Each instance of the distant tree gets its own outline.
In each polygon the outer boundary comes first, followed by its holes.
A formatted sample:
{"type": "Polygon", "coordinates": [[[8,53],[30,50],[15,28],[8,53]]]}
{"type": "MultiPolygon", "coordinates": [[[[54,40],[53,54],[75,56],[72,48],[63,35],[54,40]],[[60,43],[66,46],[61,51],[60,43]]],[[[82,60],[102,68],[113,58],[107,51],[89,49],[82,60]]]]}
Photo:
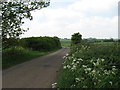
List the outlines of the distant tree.
{"type": "Polygon", "coordinates": [[[113,38],[109,39],[104,39],[103,42],[114,42],[113,38]]]}
{"type": "Polygon", "coordinates": [[[119,44],[120,43],[120,39],[118,39],[119,44]]]}
{"type": "Polygon", "coordinates": [[[31,15],[31,11],[35,11],[34,10],[43,8],[49,6],[49,3],[51,2],[46,2],[42,0],[39,2],[35,1],[37,0],[31,2],[30,0],[27,2],[23,2],[26,0],[14,0],[11,2],[0,2],[0,3],[2,6],[2,20],[1,24],[2,30],[2,36],[3,40],[7,38],[14,38],[18,37],[22,34],[28,30],[28,29],[26,30],[22,28],[21,27],[22,23],[23,25],[24,23],[22,20],[25,18],[27,18],[31,20],[33,19],[33,16],[31,15]]]}
{"type": "Polygon", "coordinates": [[[78,32],[79,33],[75,33],[73,34],[71,39],[72,43],[72,44],[76,44],[80,43],[82,39],[82,35],[78,32]]]}

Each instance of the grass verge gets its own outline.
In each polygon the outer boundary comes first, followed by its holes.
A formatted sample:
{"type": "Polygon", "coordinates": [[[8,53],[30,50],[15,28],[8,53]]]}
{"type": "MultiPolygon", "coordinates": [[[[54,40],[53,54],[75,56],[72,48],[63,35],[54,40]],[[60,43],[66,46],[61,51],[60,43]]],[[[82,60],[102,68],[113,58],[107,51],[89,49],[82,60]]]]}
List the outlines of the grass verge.
{"type": "Polygon", "coordinates": [[[4,51],[3,50],[2,59],[2,69],[6,69],[13,66],[27,61],[31,60],[40,56],[46,55],[53,52],[59,50],[57,49],[49,51],[34,51],[20,47],[13,47],[15,48],[10,48],[4,51]]]}

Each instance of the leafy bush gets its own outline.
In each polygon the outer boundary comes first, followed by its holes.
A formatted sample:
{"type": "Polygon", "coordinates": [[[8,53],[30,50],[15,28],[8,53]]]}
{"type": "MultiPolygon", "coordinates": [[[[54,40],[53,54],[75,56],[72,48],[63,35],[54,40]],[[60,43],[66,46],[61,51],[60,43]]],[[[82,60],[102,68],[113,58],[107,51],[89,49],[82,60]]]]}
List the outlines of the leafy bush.
{"type": "Polygon", "coordinates": [[[19,45],[19,39],[11,38],[7,38],[3,40],[2,45],[3,50],[4,49],[8,48],[19,45]]]}
{"type": "Polygon", "coordinates": [[[72,43],[72,44],[76,44],[80,43],[82,39],[82,35],[78,32],[79,33],[75,33],[73,34],[71,39],[72,43]]]}
{"type": "Polygon", "coordinates": [[[32,37],[28,38],[23,38],[21,41],[25,42],[25,44],[23,44],[24,46],[33,50],[42,51],[46,51],[56,49],[61,48],[61,45],[58,37],[32,37]]]}

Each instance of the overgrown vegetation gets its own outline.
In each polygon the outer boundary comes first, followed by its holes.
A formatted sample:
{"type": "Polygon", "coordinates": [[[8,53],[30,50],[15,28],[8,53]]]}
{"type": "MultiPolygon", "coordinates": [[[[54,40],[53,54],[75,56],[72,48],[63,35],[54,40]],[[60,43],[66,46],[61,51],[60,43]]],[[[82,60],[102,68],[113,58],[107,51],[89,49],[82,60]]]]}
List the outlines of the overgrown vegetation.
{"type": "Polygon", "coordinates": [[[15,65],[18,64],[22,63],[26,61],[31,60],[37,57],[48,54],[56,50],[46,51],[33,51],[29,49],[17,46],[15,47],[9,48],[3,51],[2,66],[3,69],[5,69],[15,65]]]}
{"type": "Polygon", "coordinates": [[[118,42],[114,42],[110,44],[106,42],[106,43],[99,42],[99,44],[97,43],[91,42],[93,43],[87,42],[81,42],[81,43],[74,45],[71,46],[71,48],[70,53],[63,57],[65,60],[63,64],[63,68],[60,72],[57,83],[53,84],[53,87],[62,88],[120,88],[120,51],[120,45],[118,42]]]}
{"type": "Polygon", "coordinates": [[[8,48],[4,48],[3,51],[3,58],[2,63],[3,69],[6,68],[7,68],[14,65],[27,61],[42,55],[44,55],[59,49],[61,48],[61,45],[58,37],[29,37],[31,38],[16,39],[12,38],[11,40],[11,38],[7,40],[7,42],[3,45],[7,47],[8,48]]]}

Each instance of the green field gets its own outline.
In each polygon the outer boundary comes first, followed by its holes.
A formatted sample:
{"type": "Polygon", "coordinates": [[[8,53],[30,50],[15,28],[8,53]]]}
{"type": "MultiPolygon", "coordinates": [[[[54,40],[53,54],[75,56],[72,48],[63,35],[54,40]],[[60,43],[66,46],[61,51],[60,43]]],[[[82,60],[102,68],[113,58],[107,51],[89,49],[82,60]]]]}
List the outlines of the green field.
{"type": "Polygon", "coordinates": [[[120,84],[119,86],[120,80],[120,44],[119,44],[115,42],[113,43],[106,42],[104,43],[83,43],[75,45],[72,46],[70,52],[70,53],[65,56],[64,57],[65,60],[63,64],[63,69],[60,71],[56,87],[59,88],[120,88],[120,84]]]}
{"type": "Polygon", "coordinates": [[[66,47],[70,47],[71,43],[71,40],[60,40],[61,44],[61,46],[66,47]]]}
{"type": "Polygon", "coordinates": [[[96,44],[108,45],[115,44],[117,42],[93,42],[96,44]]]}

